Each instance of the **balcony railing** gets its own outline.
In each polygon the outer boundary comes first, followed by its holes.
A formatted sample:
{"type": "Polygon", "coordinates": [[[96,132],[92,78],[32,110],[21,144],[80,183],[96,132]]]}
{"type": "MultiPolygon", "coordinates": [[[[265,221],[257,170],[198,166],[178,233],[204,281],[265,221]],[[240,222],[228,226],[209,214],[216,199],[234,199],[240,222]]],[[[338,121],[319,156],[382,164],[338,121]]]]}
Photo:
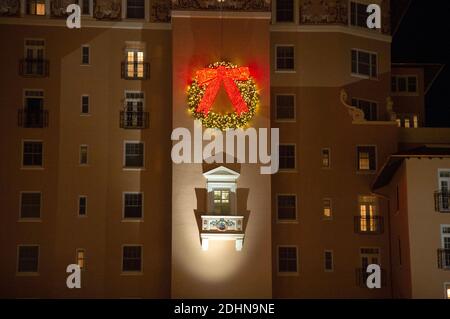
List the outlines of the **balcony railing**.
{"type": "Polygon", "coordinates": [[[49,75],[49,62],[48,60],[40,59],[21,59],[19,65],[19,72],[21,76],[38,77],[48,77],[49,75]]]}
{"type": "Polygon", "coordinates": [[[18,125],[19,127],[28,128],[41,128],[48,127],[48,111],[46,110],[33,111],[29,111],[25,109],[19,109],[18,112],[18,125]]]}
{"type": "Polygon", "coordinates": [[[145,80],[149,78],[150,72],[150,64],[147,62],[133,62],[123,61],[121,64],[121,76],[123,79],[132,80],[145,80]]]}
{"type": "MultiPolygon", "coordinates": [[[[359,287],[364,288],[368,288],[367,285],[367,281],[368,277],[372,274],[366,272],[368,271],[367,270],[362,268],[357,268],[355,271],[356,281],[356,285],[359,287]]],[[[381,269],[381,286],[386,288],[387,284],[386,271],[383,269],[381,269]]]]}
{"type": "Polygon", "coordinates": [[[145,129],[149,127],[149,113],[147,112],[143,112],[135,111],[137,112],[129,111],[121,111],[120,114],[120,128],[129,129],[145,129]]]}
{"type": "Polygon", "coordinates": [[[375,235],[384,233],[384,218],[381,216],[365,217],[359,216],[355,216],[354,219],[354,229],[355,233],[360,234],[364,234],[375,235]]]}
{"type": "Polygon", "coordinates": [[[435,210],[436,212],[445,213],[450,213],[450,192],[448,191],[438,191],[434,193],[435,206],[435,210]]]}
{"type": "Polygon", "coordinates": [[[450,249],[438,249],[438,265],[439,269],[441,269],[450,270],[450,249]]]}

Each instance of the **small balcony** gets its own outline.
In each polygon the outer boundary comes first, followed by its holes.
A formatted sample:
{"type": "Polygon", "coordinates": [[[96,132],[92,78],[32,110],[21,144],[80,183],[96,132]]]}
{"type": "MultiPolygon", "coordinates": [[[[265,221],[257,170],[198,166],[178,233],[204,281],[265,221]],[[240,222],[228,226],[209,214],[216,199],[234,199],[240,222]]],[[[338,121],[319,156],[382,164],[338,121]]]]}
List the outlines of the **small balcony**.
{"type": "Polygon", "coordinates": [[[450,192],[446,191],[438,191],[434,193],[435,207],[435,211],[441,213],[449,213],[450,215],[450,192]]]}
{"type": "Polygon", "coordinates": [[[120,128],[127,129],[147,129],[149,126],[149,114],[148,112],[136,111],[121,111],[120,114],[120,128]]]}
{"type": "Polygon", "coordinates": [[[201,215],[202,227],[202,231],[200,235],[202,244],[202,250],[208,250],[209,242],[211,240],[235,240],[235,247],[236,251],[241,251],[243,246],[244,234],[243,230],[244,218],[243,216],[229,216],[207,215],[201,215]]]}
{"type": "Polygon", "coordinates": [[[438,249],[437,254],[438,252],[438,265],[439,269],[448,270],[450,271],[450,249],[438,249]]]}
{"type": "Polygon", "coordinates": [[[28,128],[41,128],[48,127],[48,110],[31,111],[24,109],[19,109],[18,112],[18,125],[19,127],[28,128]]]}
{"type": "MultiPolygon", "coordinates": [[[[361,268],[357,268],[355,271],[356,285],[359,287],[364,288],[368,288],[367,285],[367,281],[368,277],[372,274],[368,273],[367,273],[366,269],[361,268]]],[[[383,269],[381,269],[381,286],[386,288],[387,284],[386,275],[386,271],[383,269]]]]}
{"type": "Polygon", "coordinates": [[[21,59],[19,65],[19,72],[21,76],[28,77],[48,77],[49,75],[49,61],[44,59],[21,59]]]}
{"type": "Polygon", "coordinates": [[[147,62],[139,62],[137,61],[133,62],[123,61],[121,64],[121,77],[122,79],[131,80],[146,80],[149,78],[150,72],[150,64],[147,62]]]}
{"type": "Polygon", "coordinates": [[[354,229],[355,233],[359,234],[368,235],[376,235],[383,234],[384,232],[384,218],[381,216],[364,217],[360,216],[355,216],[354,219],[354,229]]]}

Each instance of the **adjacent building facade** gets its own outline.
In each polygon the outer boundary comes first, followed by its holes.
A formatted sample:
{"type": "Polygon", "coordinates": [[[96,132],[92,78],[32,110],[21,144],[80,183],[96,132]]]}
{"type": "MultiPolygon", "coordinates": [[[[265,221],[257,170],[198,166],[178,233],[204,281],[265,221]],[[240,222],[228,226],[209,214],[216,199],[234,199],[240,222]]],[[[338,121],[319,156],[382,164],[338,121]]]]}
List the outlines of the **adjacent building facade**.
{"type": "MultiPolygon", "coordinates": [[[[47,0],[0,0],[0,35],[8,41],[8,49],[1,52],[0,142],[5,152],[0,163],[2,214],[0,288],[1,297],[214,298],[447,298],[450,279],[446,233],[450,223],[447,187],[432,184],[446,178],[449,165],[445,160],[404,160],[392,182],[385,177],[386,164],[395,156],[424,145],[438,145],[443,157],[450,134],[446,129],[425,128],[424,97],[440,66],[391,64],[391,30],[396,26],[389,1],[250,0],[246,1],[108,0],[65,1],[47,0]],[[187,88],[196,71],[221,60],[248,67],[258,87],[259,107],[249,126],[259,129],[280,128],[279,173],[272,175],[260,175],[260,164],[172,163],[172,131],[183,127],[195,138],[196,127],[187,107],[187,88]],[[365,25],[367,4],[374,2],[382,7],[382,29],[371,30],[365,25]],[[365,285],[367,265],[380,264],[382,271],[382,289],[369,290],[365,285]],[[71,3],[79,3],[82,12],[81,29],[67,29],[65,8],[71,3]],[[66,288],[66,267],[74,262],[82,267],[82,289],[66,288]],[[397,216],[393,209],[397,186],[405,204],[397,216]],[[438,213],[424,214],[423,210],[433,210],[436,196],[438,213]],[[432,283],[426,279],[429,272],[435,275],[432,283]],[[417,194],[431,195],[423,202],[417,194]],[[420,181],[427,178],[426,190],[420,181]]],[[[227,96],[219,94],[216,106],[228,111],[227,96]]]]}

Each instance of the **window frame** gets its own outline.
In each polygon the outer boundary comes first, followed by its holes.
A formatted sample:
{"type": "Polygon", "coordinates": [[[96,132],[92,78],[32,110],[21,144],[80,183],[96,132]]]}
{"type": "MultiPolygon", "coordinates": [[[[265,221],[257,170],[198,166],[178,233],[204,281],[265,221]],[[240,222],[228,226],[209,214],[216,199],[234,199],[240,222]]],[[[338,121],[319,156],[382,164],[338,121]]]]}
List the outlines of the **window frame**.
{"type": "Polygon", "coordinates": [[[278,245],[276,246],[277,252],[277,275],[281,277],[299,276],[299,250],[297,245],[278,245]],[[294,272],[288,272],[280,271],[280,248],[295,248],[296,252],[296,271],[294,272]]]}
{"type": "Polygon", "coordinates": [[[22,222],[41,222],[42,220],[42,208],[43,204],[42,197],[42,192],[40,191],[20,191],[19,194],[19,221],[22,222]],[[39,217],[23,217],[22,214],[22,206],[23,194],[38,194],[40,195],[39,204],[39,217]]]}
{"type": "Polygon", "coordinates": [[[380,121],[379,110],[379,105],[378,101],[371,100],[363,98],[356,97],[352,97],[351,100],[351,104],[354,108],[355,107],[364,112],[365,117],[364,117],[366,121],[371,122],[375,122],[380,121]],[[374,103],[376,111],[375,114],[376,119],[374,120],[368,120],[366,116],[367,116],[362,108],[360,108],[360,102],[364,102],[369,103],[372,105],[370,106],[371,108],[374,103]],[[358,102],[356,104],[358,105],[353,105],[353,101],[354,101],[358,102]]]}
{"type": "Polygon", "coordinates": [[[321,168],[324,170],[331,170],[332,168],[332,152],[330,147],[323,147],[325,148],[321,148],[321,168]],[[323,164],[324,158],[324,151],[327,151],[328,153],[328,166],[324,166],[323,164]]]}
{"type": "Polygon", "coordinates": [[[144,192],[140,191],[125,191],[123,192],[122,193],[122,222],[143,222],[144,220],[144,192]],[[127,217],[126,218],[125,213],[126,195],[141,195],[141,201],[140,205],[141,209],[141,217],[127,217]]]}
{"type": "Polygon", "coordinates": [[[84,218],[88,216],[88,196],[86,195],[79,195],[78,198],[77,205],[78,209],[77,214],[78,217],[84,218]],[[80,214],[81,203],[81,199],[84,198],[85,200],[85,212],[84,214],[80,214]]]}
{"type": "Polygon", "coordinates": [[[89,156],[89,145],[87,144],[80,144],[79,149],[79,166],[84,167],[88,166],[90,165],[89,156]],[[82,151],[84,147],[86,150],[86,161],[84,164],[82,160],[83,158],[83,153],[82,151]]]}
{"type": "Polygon", "coordinates": [[[81,46],[81,61],[80,65],[83,66],[90,66],[91,64],[91,49],[89,44],[85,44],[81,46]],[[86,63],[84,63],[84,58],[85,56],[83,51],[86,47],[88,49],[88,53],[87,56],[88,62],[86,63]]]}
{"type": "Polygon", "coordinates": [[[19,244],[17,245],[16,254],[16,265],[15,269],[16,273],[16,276],[38,276],[40,275],[39,271],[40,267],[40,245],[38,244],[19,244]],[[31,272],[29,271],[19,271],[20,257],[20,248],[22,247],[37,247],[37,252],[38,250],[37,257],[37,264],[36,271],[31,272]]]}
{"type": "Polygon", "coordinates": [[[281,93],[279,94],[275,94],[275,122],[280,123],[295,123],[297,120],[296,99],[296,94],[294,93],[281,93]],[[285,118],[286,119],[280,119],[278,116],[278,97],[280,97],[281,96],[286,96],[293,97],[293,118],[289,119],[285,118]]]}
{"type": "Polygon", "coordinates": [[[276,196],[276,220],[277,224],[298,224],[299,220],[298,219],[298,198],[297,194],[289,193],[277,193],[276,196]],[[278,201],[279,197],[283,197],[281,196],[293,196],[295,201],[295,210],[294,208],[295,214],[295,218],[293,219],[280,219],[279,216],[279,210],[278,201]]]}
{"type": "Polygon", "coordinates": [[[296,49],[294,44],[275,44],[275,52],[274,56],[275,60],[275,66],[274,64],[275,73],[296,73],[296,59],[295,52],[296,54],[296,49]],[[280,48],[281,47],[292,47],[293,49],[293,68],[291,69],[279,69],[278,66],[278,48],[280,48]]]}
{"type": "Polygon", "coordinates": [[[146,148],[145,141],[137,140],[124,140],[123,145],[123,170],[128,171],[140,171],[145,170],[145,161],[146,159],[145,154],[146,148]],[[126,166],[126,155],[127,157],[126,150],[126,145],[129,144],[138,144],[138,143],[143,145],[143,151],[142,158],[143,156],[142,162],[142,166],[140,167],[136,167],[126,166]]]}
{"type": "Polygon", "coordinates": [[[416,74],[391,74],[391,89],[390,89],[392,96],[419,96],[419,76],[416,74]],[[399,79],[406,79],[406,91],[399,91],[399,79]],[[409,79],[411,78],[415,78],[416,91],[409,91],[409,79]],[[392,90],[393,88],[393,84],[392,82],[395,77],[395,85],[396,91],[392,90]]]}
{"type": "Polygon", "coordinates": [[[334,271],[334,251],[332,250],[324,250],[324,272],[329,273],[335,272],[334,271]],[[327,268],[327,253],[330,253],[331,259],[331,268],[327,268]]]}
{"type": "Polygon", "coordinates": [[[369,145],[359,144],[356,146],[357,164],[357,170],[356,170],[358,174],[376,174],[378,166],[378,155],[377,146],[375,145],[369,145]],[[359,148],[374,148],[374,159],[375,163],[374,164],[374,169],[370,169],[371,163],[370,162],[370,153],[369,156],[369,169],[365,170],[360,168],[360,152],[359,148]]]}
{"type": "Polygon", "coordinates": [[[90,108],[90,95],[88,94],[83,94],[81,95],[80,112],[80,116],[89,116],[91,115],[90,108]],[[88,112],[87,113],[83,112],[84,103],[83,99],[86,98],[87,98],[87,108],[88,112]]]}
{"type": "Polygon", "coordinates": [[[143,245],[141,244],[125,244],[121,245],[121,275],[136,276],[138,276],[143,275],[144,259],[144,254],[143,245]],[[130,271],[124,270],[124,257],[125,247],[140,247],[140,271],[130,271]]]}
{"type": "Polygon", "coordinates": [[[333,203],[332,199],[328,197],[324,197],[323,199],[322,197],[322,219],[326,221],[328,221],[333,220],[334,216],[333,211],[333,203]],[[329,207],[330,209],[330,216],[326,216],[325,213],[325,201],[329,201],[330,205],[329,207]]]}
{"type": "Polygon", "coordinates": [[[448,282],[444,282],[444,299],[446,300],[450,300],[450,281],[448,282]]]}
{"type": "MultiPolygon", "coordinates": [[[[128,17],[128,4],[129,0],[123,0],[124,3],[122,3],[123,7],[124,15],[123,19],[124,18],[128,20],[132,20],[139,21],[146,20],[147,10],[148,10],[147,5],[147,1],[145,0],[143,0],[143,16],[142,18],[128,17]]],[[[137,8],[136,6],[135,8],[137,8]]]]}
{"type": "Polygon", "coordinates": [[[45,0],[25,0],[24,7],[25,5],[25,15],[30,16],[46,17],[51,9],[47,7],[47,3],[49,3],[45,0]],[[37,14],[37,6],[38,2],[39,4],[43,4],[44,8],[44,14],[37,14]],[[34,14],[29,12],[29,7],[31,2],[32,3],[34,4],[34,9],[35,13],[34,14]]]}
{"type": "Polygon", "coordinates": [[[76,251],[75,260],[75,264],[79,266],[81,271],[86,271],[86,260],[87,262],[86,253],[86,249],[82,248],[77,248],[76,251]],[[82,257],[83,263],[83,267],[80,267],[78,261],[79,261],[78,254],[81,250],[83,253],[83,259],[82,257]]]}
{"type": "Polygon", "coordinates": [[[292,21],[279,21],[278,18],[278,1],[274,1],[274,19],[275,23],[280,24],[291,24],[296,23],[296,19],[297,5],[295,0],[291,0],[292,2],[292,21]]]}
{"type": "Polygon", "coordinates": [[[93,1],[91,0],[87,0],[89,3],[89,13],[84,13],[84,5],[83,0],[79,0],[78,3],[81,9],[81,15],[83,16],[87,16],[92,17],[93,15],[93,1]]]}
{"type": "Polygon", "coordinates": [[[351,48],[350,53],[350,75],[353,77],[371,80],[379,80],[379,54],[380,53],[367,50],[356,48],[351,48]],[[370,58],[369,65],[369,75],[366,75],[359,72],[359,53],[364,53],[369,54],[369,60],[370,58]],[[376,77],[372,76],[373,72],[372,71],[372,55],[375,55],[376,59],[376,77]],[[353,51],[356,51],[357,55],[356,66],[356,72],[357,73],[353,72],[353,65],[352,67],[353,59],[353,51]]]}
{"type": "Polygon", "coordinates": [[[297,150],[296,143],[281,143],[280,142],[279,147],[284,146],[293,146],[294,148],[294,168],[281,168],[280,164],[281,162],[281,153],[279,148],[279,172],[284,173],[296,173],[297,171],[297,150]]]}
{"type": "Polygon", "coordinates": [[[22,139],[21,165],[21,169],[32,170],[43,170],[44,168],[44,142],[43,140],[33,139],[22,139]],[[41,143],[42,148],[41,157],[41,164],[40,166],[36,165],[25,165],[24,161],[25,149],[25,143],[28,143],[26,142],[35,143],[41,143]]]}

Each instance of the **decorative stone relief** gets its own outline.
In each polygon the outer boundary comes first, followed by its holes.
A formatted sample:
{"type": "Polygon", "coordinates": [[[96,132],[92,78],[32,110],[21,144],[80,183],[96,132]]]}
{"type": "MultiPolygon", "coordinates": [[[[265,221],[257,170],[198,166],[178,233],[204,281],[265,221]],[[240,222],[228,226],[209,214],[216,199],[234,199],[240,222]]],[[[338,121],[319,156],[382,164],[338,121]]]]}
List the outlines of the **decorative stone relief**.
{"type": "Polygon", "coordinates": [[[347,109],[354,122],[365,122],[365,116],[364,112],[360,109],[348,104],[348,95],[346,91],[345,90],[341,90],[340,97],[341,102],[347,109]]]}
{"type": "Polygon", "coordinates": [[[20,12],[20,1],[16,0],[0,0],[0,16],[18,16],[20,12]]]}
{"type": "Polygon", "coordinates": [[[66,13],[66,9],[68,5],[72,4],[76,4],[78,2],[75,0],[52,0],[51,3],[50,8],[51,16],[56,17],[65,17],[69,14],[66,13]]]}
{"type": "Polygon", "coordinates": [[[120,20],[121,18],[121,0],[95,0],[94,5],[94,12],[93,14],[96,19],[103,20],[120,20]]]}
{"type": "Polygon", "coordinates": [[[218,11],[222,10],[227,11],[265,11],[269,12],[271,9],[271,0],[228,0],[224,2],[219,2],[216,0],[172,0],[172,10],[214,10],[218,11]]]}
{"type": "Polygon", "coordinates": [[[300,24],[348,24],[348,0],[300,0],[300,24]]]}
{"type": "Polygon", "coordinates": [[[170,22],[171,18],[171,0],[152,0],[151,2],[150,21],[153,22],[170,22]]]}

